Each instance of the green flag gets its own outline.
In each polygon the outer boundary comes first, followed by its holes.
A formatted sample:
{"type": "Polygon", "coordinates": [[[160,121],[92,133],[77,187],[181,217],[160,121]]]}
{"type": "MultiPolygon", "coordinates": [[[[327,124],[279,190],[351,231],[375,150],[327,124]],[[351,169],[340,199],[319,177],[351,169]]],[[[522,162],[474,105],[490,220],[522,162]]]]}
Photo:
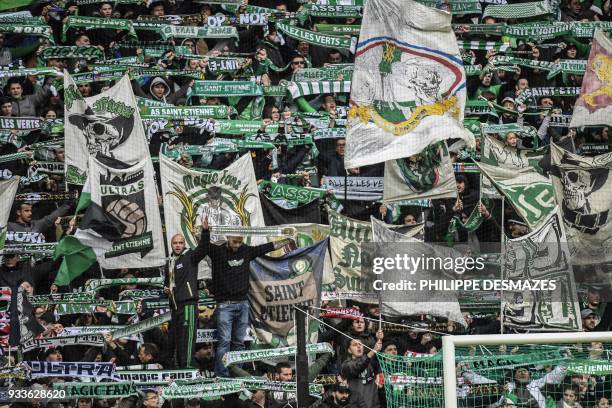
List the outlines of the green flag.
{"type": "Polygon", "coordinates": [[[82,243],[73,236],[65,236],[58,244],[55,249],[54,256],[54,260],[58,259],[60,256],[64,257],[56,278],[54,283],[59,286],[68,285],[72,280],[81,275],[96,262],[96,255],[92,248],[82,243]]]}

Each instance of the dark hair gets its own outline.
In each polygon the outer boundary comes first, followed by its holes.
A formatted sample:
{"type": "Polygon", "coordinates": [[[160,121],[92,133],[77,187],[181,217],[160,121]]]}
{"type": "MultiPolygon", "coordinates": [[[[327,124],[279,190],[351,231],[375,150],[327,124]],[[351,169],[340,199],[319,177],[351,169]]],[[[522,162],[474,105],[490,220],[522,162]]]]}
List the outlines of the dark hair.
{"type": "Polygon", "coordinates": [[[57,348],[51,348],[44,353],[44,357],[45,359],[49,357],[50,355],[58,353],[61,354],[61,350],[60,350],[57,348]]]}
{"type": "Polygon", "coordinates": [[[287,368],[292,369],[291,365],[287,362],[280,362],[276,364],[276,371],[279,375],[281,373],[282,369],[287,368]]]}
{"type": "Polygon", "coordinates": [[[153,343],[143,343],[140,347],[142,348],[145,354],[150,354],[154,360],[156,359],[159,352],[159,348],[153,343]]]}

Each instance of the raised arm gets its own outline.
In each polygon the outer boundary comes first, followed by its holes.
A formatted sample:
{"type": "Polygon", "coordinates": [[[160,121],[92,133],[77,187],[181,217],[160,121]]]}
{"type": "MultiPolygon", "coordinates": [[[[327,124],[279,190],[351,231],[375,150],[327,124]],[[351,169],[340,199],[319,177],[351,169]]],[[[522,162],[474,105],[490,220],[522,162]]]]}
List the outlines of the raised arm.
{"type": "Polygon", "coordinates": [[[199,242],[197,246],[193,251],[193,256],[195,263],[199,263],[206,255],[210,254],[211,250],[210,235],[210,230],[208,222],[208,217],[204,217],[202,224],[202,233],[199,242]]]}

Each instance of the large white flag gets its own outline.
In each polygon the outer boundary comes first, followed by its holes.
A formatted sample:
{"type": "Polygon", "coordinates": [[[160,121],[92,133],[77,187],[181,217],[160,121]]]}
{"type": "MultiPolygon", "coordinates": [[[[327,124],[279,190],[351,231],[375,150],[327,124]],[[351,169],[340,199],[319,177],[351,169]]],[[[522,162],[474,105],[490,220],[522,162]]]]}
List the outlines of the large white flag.
{"type": "Polygon", "coordinates": [[[165,264],[165,250],[153,166],[149,158],[131,166],[122,166],[120,161],[97,159],[91,158],[89,165],[89,175],[88,179],[92,202],[97,204],[111,217],[125,226],[121,239],[113,244],[98,261],[102,267],[108,269],[157,267],[165,264]]]}
{"type": "Polygon", "coordinates": [[[466,94],[466,81],[457,41],[451,26],[451,13],[428,7],[412,0],[369,0],[366,4],[357,50],[351,89],[351,106],[347,128],[347,141],[344,167],[351,168],[412,156],[419,153],[429,145],[438,141],[451,138],[465,139],[469,146],[475,146],[474,137],[462,125],[466,94]]]}
{"type": "Polygon", "coordinates": [[[602,30],[598,30],[595,34],[593,39],[585,73],[582,83],[581,93],[575,104],[570,127],[575,127],[599,125],[603,125],[612,126],[612,42],[602,30]]]}
{"type": "Polygon", "coordinates": [[[557,201],[561,208],[561,213],[565,224],[572,257],[572,263],[576,265],[586,265],[596,263],[612,262],[612,195],[612,153],[607,153],[593,157],[580,156],[566,151],[555,144],[551,144],[551,156],[552,160],[551,179],[557,201]]]}
{"type": "Polygon", "coordinates": [[[556,211],[537,229],[517,239],[505,239],[502,265],[503,279],[510,281],[554,281],[556,288],[550,286],[541,290],[510,290],[502,292],[502,306],[504,326],[512,329],[546,331],[581,331],[581,320],[573,270],[563,225],[556,211]]]}
{"type": "Polygon", "coordinates": [[[78,90],[76,84],[70,74],[64,72],[65,105],[64,109],[65,125],[66,179],[68,183],[83,185],[86,179],[88,161],[90,156],[94,157],[99,153],[131,165],[138,163],[149,158],[149,151],[140,115],[128,76],[126,75],[111,88],[95,96],[83,98],[78,90]]]}
{"type": "MultiPolygon", "coordinates": [[[[209,225],[237,227],[244,226],[265,226],[264,219],[251,157],[247,153],[223,170],[191,170],[182,166],[163,155],[160,155],[160,167],[166,226],[166,237],[169,244],[173,235],[180,233],[185,237],[187,245],[193,249],[196,245],[200,226],[204,217],[208,217],[209,225]]],[[[200,277],[205,278],[210,271],[201,263],[200,277]]],[[[255,242],[255,237],[246,237],[245,242],[251,244],[265,242],[261,239],[255,242]]],[[[222,241],[225,237],[212,234],[211,241],[222,241]]]]}
{"type": "MultiPolygon", "coordinates": [[[[465,326],[465,323],[456,294],[452,292],[429,290],[425,289],[418,291],[406,291],[399,294],[395,291],[386,289],[379,291],[381,311],[384,315],[393,316],[410,316],[428,314],[435,316],[444,317],[465,326]]],[[[388,225],[383,222],[371,217],[373,241],[388,247],[394,244],[406,254],[415,258],[421,257],[425,253],[436,254],[436,246],[424,243],[415,237],[419,230],[414,230],[406,235],[391,230],[388,225]]],[[[390,268],[386,270],[382,277],[385,282],[400,282],[407,277],[407,271],[390,268]]],[[[434,278],[427,272],[419,271],[409,279],[415,283],[421,278],[425,280],[434,278]]],[[[447,254],[438,254],[442,257],[447,254]]]]}

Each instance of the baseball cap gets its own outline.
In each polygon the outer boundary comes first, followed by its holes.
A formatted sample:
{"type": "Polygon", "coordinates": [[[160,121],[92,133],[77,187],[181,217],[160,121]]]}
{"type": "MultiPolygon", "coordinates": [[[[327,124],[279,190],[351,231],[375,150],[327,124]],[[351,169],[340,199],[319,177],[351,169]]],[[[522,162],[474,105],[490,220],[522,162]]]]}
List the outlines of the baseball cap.
{"type": "Polygon", "coordinates": [[[516,104],[515,100],[511,97],[507,96],[508,97],[503,98],[502,102],[502,106],[506,101],[513,102],[511,103],[516,104]]]}
{"type": "Polygon", "coordinates": [[[596,314],[592,309],[588,308],[581,310],[581,318],[584,319],[585,319],[591,315],[596,315],[596,314]]]}
{"type": "Polygon", "coordinates": [[[524,226],[527,226],[527,224],[522,221],[515,219],[508,219],[508,223],[511,223],[524,226]]]}

